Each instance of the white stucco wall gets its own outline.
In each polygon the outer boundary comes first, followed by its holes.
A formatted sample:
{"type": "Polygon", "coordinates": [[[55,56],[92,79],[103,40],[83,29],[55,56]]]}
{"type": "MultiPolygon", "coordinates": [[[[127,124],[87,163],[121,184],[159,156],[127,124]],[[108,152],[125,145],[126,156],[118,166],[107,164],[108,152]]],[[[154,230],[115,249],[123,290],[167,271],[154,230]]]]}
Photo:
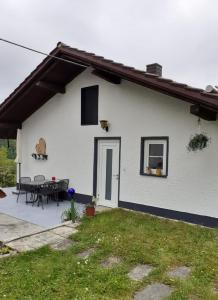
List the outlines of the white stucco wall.
{"type": "Polygon", "coordinates": [[[22,176],[33,176],[37,174],[43,174],[47,177],[55,176],[59,178],[70,178],[70,186],[75,187],[78,193],[91,195],[93,184],[93,171],[94,137],[107,136],[121,136],[120,200],[209,216],[218,217],[218,123],[202,121],[202,130],[208,133],[211,137],[211,144],[209,148],[199,153],[187,153],[186,146],[191,135],[197,131],[197,118],[189,113],[190,105],[184,102],[125,81],[118,85],[110,84],[93,75],[87,70],[71,82],[67,87],[66,94],[55,96],[23,123],[23,153],[22,176]],[[142,136],[169,136],[169,169],[167,178],[157,178],[139,175],[140,163],[140,142],[142,136]],[[99,126],[80,126],[81,88],[99,84],[99,119],[108,119],[111,125],[108,133],[104,132],[99,126]],[[48,161],[36,161],[30,156],[35,150],[35,144],[41,136],[46,140],[47,146],[48,161]]]}

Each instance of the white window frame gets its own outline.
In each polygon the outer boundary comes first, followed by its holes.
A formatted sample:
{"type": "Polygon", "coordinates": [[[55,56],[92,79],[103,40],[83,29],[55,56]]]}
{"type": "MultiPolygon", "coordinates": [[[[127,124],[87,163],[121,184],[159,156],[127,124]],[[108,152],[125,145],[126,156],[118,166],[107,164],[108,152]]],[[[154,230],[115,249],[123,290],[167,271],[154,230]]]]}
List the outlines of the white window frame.
{"type": "Polygon", "coordinates": [[[146,169],[149,165],[149,157],[163,157],[163,166],[161,170],[161,177],[167,177],[168,173],[168,137],[142,137],[141,142],[141,159],[140,174],[142,175],[153,176],[157,176],[156,173],[156,169],[151,169],[151,174],[146,173],[146,169]],[[153,156],[149,155],[149,146],[152,144],[163,144],[163,156],[153,156]]]}

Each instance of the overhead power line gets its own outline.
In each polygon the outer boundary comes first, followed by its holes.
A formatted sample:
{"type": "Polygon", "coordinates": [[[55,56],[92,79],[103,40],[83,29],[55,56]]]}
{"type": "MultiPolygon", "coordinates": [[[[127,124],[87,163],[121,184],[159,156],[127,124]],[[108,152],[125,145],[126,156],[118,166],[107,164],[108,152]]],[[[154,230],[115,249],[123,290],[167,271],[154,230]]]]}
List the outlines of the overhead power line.
{"type": "Polygon", "coordinates": [[[84,65],[79,63],[73,62],[69,60],[53,55],[37,50],[20,44],[4,39],[0,38],[0,41],[16,46],[32,52],[43,55],[43,56],[50,57],[63,62],[69,63],[74,65],[78,65],[84,67],[88,67],[84,65]]]}

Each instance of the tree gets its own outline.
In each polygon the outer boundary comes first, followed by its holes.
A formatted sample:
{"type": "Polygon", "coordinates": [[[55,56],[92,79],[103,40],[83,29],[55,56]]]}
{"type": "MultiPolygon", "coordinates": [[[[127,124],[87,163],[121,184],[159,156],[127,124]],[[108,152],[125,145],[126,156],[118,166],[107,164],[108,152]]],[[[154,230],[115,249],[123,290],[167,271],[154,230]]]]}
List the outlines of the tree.
{"type": "Polygon", "coordinates": [[[6,187],[15,186],[16,180],[16,165],[14,161],[14,159],[9,159],[8,156],[8,151],[6,147],[5,146],[1,146],[0,149],[0,186],[2,187],[6,187]]]}
{"type": "Polygon", "coordinates": [[[7,158],[11,159],[15,159],[16,155],[16,140],[10,139],[6,140],[8,139],[0,139],[0,147],[5,147],[7,150],[7,158]]]}

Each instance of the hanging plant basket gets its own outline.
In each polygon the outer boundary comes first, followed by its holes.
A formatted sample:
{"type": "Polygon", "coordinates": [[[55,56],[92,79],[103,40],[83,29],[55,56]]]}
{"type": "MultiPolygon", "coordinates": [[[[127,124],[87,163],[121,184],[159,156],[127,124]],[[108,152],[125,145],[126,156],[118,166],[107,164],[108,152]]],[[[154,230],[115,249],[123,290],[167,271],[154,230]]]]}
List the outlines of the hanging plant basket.
{"type": "Polygon", "coordinates": [[[203,149],[207,148],[210,142],[210,138],[205,134],[203,133],[199,133],[201,134],[196,134],[193,136],[191,138],[189,142],[187,147],[188,151],[194,151],[194,152],[199,150],[203,150],[203,149]]]}

